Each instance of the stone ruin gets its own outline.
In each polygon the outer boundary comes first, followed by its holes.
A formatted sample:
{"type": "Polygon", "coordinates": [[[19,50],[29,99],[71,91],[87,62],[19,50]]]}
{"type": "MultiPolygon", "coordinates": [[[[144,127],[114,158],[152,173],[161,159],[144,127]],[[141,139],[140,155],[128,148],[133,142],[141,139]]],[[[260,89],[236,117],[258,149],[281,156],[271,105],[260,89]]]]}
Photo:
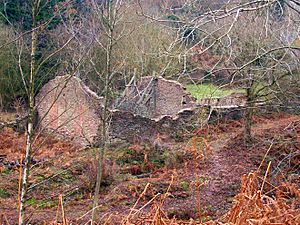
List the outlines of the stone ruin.
{"type": "Polygon", "coordinates": [[[223,97],[218,97],[204,98],[200,100],[199,104],[203,106],[210,106],[216,108],[229,108],[240,107],[245,106],[246,102],[246,97],[244,93],[233,93],[223,97]]]}
{"type": "Polygon", "coordinates": [[[137,81],[134,76],[131,81],[127,86],[122,97],[118,99],[115,104],[116,110],[113,115],[112,124],[112,136],[119,138],[124,138],[130,141],[151,141],[161,135],[171,137],[175,137],[190,125],[195,118],[196,112],[197,110],[196,99],[186,92],[184,87],[179,83],[175,81],[165,79],[162,77],[142,77],[140,81],[137,81]]]}
{"type": "MultiPolygon", "coordinates": [[[[193,97],[186,92],[180,83],[173,81],[167,80],[161,77],[156,78],[152,77],[144,77],[139,81],[133,80],[126,88],[123,96],[110,106],[110,111],[111,119],[109,136],[113,142],[118,141],[136,142],[137,141],[152,141],[159,135],[177,136],[176,134],[186,128],[194,117],[196,105],[193,97]]],[[[71,139],[83,146],[91,145],[95,145],[101,125],[101,114],[103,99],[91,90],[79,79],[75,77],[65,76],[59,76],[50,81],[41,89],[36,98],[37,110],[40,121],[39,126],[41,130],[46,130],[71,139]]]]}
{"type": "Polygon", "coordinates": [[[98,134],[98,129],[101,123],[100,116],[102,105],[102,98],[92,91],[79,79],[75,77],[65,76],[57,76],[56,78],[50,81],[45,85],[42,88],[36,97],[36,102],[39,119],[39,126],[42,131],[46,130],[51,133],[58,134],[64,137],[67,137],[74,140],[74,142],[85,146],[93,143],[98,134]]]}
{"type": "Polygon", "coordinates": [[[242,118],[244,110],[245,104],[246,106],[246,97],[244,93],[240,93],[236,92],[237,93],[232,93],[226,96],[220,97],[218,97],[204,98],[199,101],[199,104],[201,108],[206,109],[208,118],[208,120],[210,123],[227,120],[234,120],[242,118]]]}
{"type": "Polygon", "coordinates": [[[116,107],[121,110],[132,112],[132,113],[150,118],[157,118],[165,116],[173,116],[177,114],[182,110],[189,109],[195,107],[196,99],[186,92],[184,87],[179,83],[175,81],[171,80],[164,79],[163,77],[156,77],[149,76],[145,77],[142,77],[138,83],[134,76],[127,86],[124,92],[124,96],[117,101],[116,107]]]}
{"type": "MultiPolygon", "coordinates": [[[[231,119],[240,118],[242,113],[241,107],[245,104],[245,96],[240,93],[236,93],[220,98],[215,98],[203,99],[196,105],[196,99],[186,92],[184,87],[178,82],[165,79],[161,77],[144,77],[137,81],[134,76],[131,81],[126,87],[122,97],[121,97],[111,104],[109,109],[110,121],[109,137],[112,143],[120,142],[153,142],[157,137],[162,136],[169,138],[181,136],[181,133],[187,129],[192,128],[195,123],[199,123],[204,108],[207,112],[206,117],[213,121],[221,117],[231,119]]],[[[82,146],[97,145],[97,141],[102,122],[101,117],[101,113],[103,109],[103,98],[98,96],[95,92],[91,91],[79,78],[68,76],[59,76],[50,81],[41,89],[36,98],[38,117],[39,115],[39,128],[43,131],[71,139],[82,146]]]]}

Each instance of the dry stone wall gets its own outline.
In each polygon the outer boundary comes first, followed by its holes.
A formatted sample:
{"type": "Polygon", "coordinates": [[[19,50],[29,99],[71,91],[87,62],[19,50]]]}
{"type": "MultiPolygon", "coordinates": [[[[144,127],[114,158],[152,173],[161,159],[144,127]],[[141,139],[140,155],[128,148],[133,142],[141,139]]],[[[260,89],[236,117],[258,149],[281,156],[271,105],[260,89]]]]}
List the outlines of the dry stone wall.
{"type": "MultiPolygon", "coordinates": [[[[40,129],[47,131],[52,131],[56,134],[67,137],[84,146],[92,144],[97,144],[97,138],[101,125],[101,112],[103,99],[90,90],[81,80],[75,77],[63,76],[59,76],[48,82],[41,90],[36,98],[40,129]]],[[[187,94],[179,83],[159,78],[157,84],[157,90],[156,94],[157,98],[156,105],[156,109],[152,117],[136,114],[132,111],[122,109],[110,110],[111,115],[110,134],[111,141],[119,140],[128,142],[145,141],[150,141],[159,135],[175,136],[185,128],[194,115],[195,106],[194,99],[187,94]]],[[[139,85],[142,89],[151,80],[148,76],[139,85]]],[[[135,104],[135,98],[131,96],[126,96],[128,100],[135,104]]],[[[145,105],[145,107],[151,107],[151,105],[145,105]]],[[[149,111],[149,108],[144,109],[149,111]]]]}
{"type": "Polygon", "coordinates": [[[127,111],[117,110],[113,111],[111,123],[110,127],[111,129],[110,136],[112,140],[120,141],[124,141],[132,143],[139,142],[151,142],[159,136],[164,136],[170,138],[174,138],[190,127],[197,118],[198,109],[194,108],[195,109],[186,109],[179,112],[174,116],[170,116],[166,115],[156,119],[140,116],[127,111]]]}
{"type": "Polygon", "coordinates": [[[203,106],[207,106],[223,108],[232,108],[240,106],[244,106],[246,103],[246,97],[244,93],[232,93],[232,94],[222,97],[217,97],[219,98],[214,97],[210,98],[205,98],[201,99],[199,104],[203,106]]]}

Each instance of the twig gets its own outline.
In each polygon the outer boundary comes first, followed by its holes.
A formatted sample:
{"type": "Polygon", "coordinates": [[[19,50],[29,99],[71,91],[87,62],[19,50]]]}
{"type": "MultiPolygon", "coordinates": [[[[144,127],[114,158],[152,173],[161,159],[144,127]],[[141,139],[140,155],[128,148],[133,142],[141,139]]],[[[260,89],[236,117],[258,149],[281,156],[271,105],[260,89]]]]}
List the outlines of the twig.
{"type": "MultiPolygon", "coordinates": [[[[92,209],[86,212],[85,214],[75,220],[77,221],[81,219],[86,216],[94,210],[94,208],[92,208],[92,209]]],[[[96,208],[96,209],[101,207],[103,205],[98,205],[96,208]]],[[[89,220],[86,224],[90,223],[91,220],[89,220]]],[[[107,215],[107,213],[105,214],[104,215],[100,220],[106,215],[107,215]]]]}
{"type": "MultiPolygon", "coordinates": [[[[4,218],[4,219],[7,224],[7,225],[11,225],[10,224],[6,216],[4,215],[6,214],[2,214],[2,218],[4,218]]],[[[1,223],[3,222],[1,221],[0,221],[1,223]]]]}
{"type": "Polygon", "coordinates": [[[200,186],[201,188],[199,176],[197,176],[197,184],[198,188],[197,186],[198,197],[197,195],[198,199],[198,211],[200,223],[202,224],[202,220],[201,207],[201,193],[200,186]]]}
{"type": "Polygon", "coordinates": [[[22,163],[23,159],[21,157],[20,164],[20,170],[19,177],[18,192],[18,210],[20,214],[21,197],[20,199],[21,188],[22,176],[23,170],[22,163]]]}
{"type": "Polygon", "coordinates": [[[264,179],[261,187],[260,193],[262,194],[262,193],[266,179],[270,169],[271,164],[271,160],[268,165],[267,169],[265,173],[264,179]]]}
{"type": "Polygon", "coordinates": [[[256,172],[258,173],[261,168],[261,167],[265,160],[267,156],[273,145],[273,143],[274,139],[273,138],[272,142],[264,156],[263,159],[260,164],[256,172]]]}
{"type": "Polygon", "coordinates": [[[67,225],[67,222],[64,209],[63,200],[63,196],[61,195],[60,194],[59,199],[61,204],[62,216],[63,221],[63,225],[67,225]]]}
{"type": "Polygon", "coordinates": [[[137,214],[147,206],[154,201],[157,197],[161,195],[161,193],[156,194],[151,200],[150,200],[138,210],[132,215],[135,216],[137,214]]]}
{"type": "Polygon", "coordinates": [[[147,183],[147,184],[144,189],[142,193],[141,193],[139,197],[132,208],[131,208],[130,212],[123,223],[122,221],[122,224],[127,224],[129,221],[130,216],[131,216],[133,211],[135,211],[135,207],[136,207],[140,200],[145,194],[147,190],[150,185],[150,183],[147,183]]]}

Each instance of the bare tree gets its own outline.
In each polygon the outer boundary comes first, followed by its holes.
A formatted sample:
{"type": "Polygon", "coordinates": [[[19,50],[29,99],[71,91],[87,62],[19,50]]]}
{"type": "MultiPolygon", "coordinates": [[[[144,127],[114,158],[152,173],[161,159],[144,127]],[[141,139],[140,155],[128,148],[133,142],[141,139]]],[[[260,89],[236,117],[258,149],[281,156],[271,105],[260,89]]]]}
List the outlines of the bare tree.
{"type": "Polygon", "coordinates": [[[266,103],[276,105],[276,95],[274,87],[280,85],[280,81],[293,74],[291,68],[296,68],[295,63],[291,61],[293,53],[291,49],[298,49],[291,45],[291,38],[295,32],[294,29],[299,22],[297,18],[299,12],[292,1],[228,1],[216,4],[207,4],[191,0],[182,4],[180,8],[176,10],[169,5],[169,9],[164,11],[168,16],[160,17],[149,14],[143,6],[143,2],[139,0],[142,14],[147,18],[161,24],[176,23],[176,26],[171,27],[177,32],[177,40],[175,43],[183,47],[181,54],[186,59],[185,68],[180,77],[188,77],[194,71],[205,70],[205,74],[202,77],[203,81],[208,78],[222,87],[240,88],[245,89],[246,101],[244,117],[245,121],[244,134],[245,143],[251,140],[251,131],[252,117],[255,109],[266,103]],[[216,60],[211,60],[204,68],[203,65],[208,57],[203,57],[206,53],[216,60]],[[201,60],[191,63],[195,57],[201,60]]]}
{"type": "Polygon", "coordinates": [[[28,84],[28,91],[29,109],[28,116],[27,135],[26,152],[24,160],[24,167],[22,177],[22,181],[20,197],[19,221],[19,223],[21,225],[25,223],[25,208],[28,180],[29,171],[31,159],[32,144],[33,142],[34,128],[35,102],[34,95],[35,89],[35,78],[37,67],[36,61],[37,47],[38,30],[36,29],[37,25],[37,20],[36,18],[39,7],[39,1],[33,1],[32,6],[32,27],[33,29],[31,33],[31,55],[30,72],[28,84]]]}
{"type": "MultiPolygon", "coordinates": [[[[170,77],[189,77],[193,71],[204,69],[207,74],[200,79],[222,73],[223,82],[220,86],[224,86],[244,89],[246,94],[244,138],[246,143],[251,140],[251,132],[252,118],[256,108],[268,101],[273,106],[280,100],[282,95],[286,94],[283,86],[292,82],[288,79],[299,73],[297,53],[299,53],[299,46],[291,45],[291,40],[299,36],[299,32],[292,29],[300,23],[295,14],[299,13],[297,1],[266,1],[262,0],[244,1],[228,1],[222,4],[213,4],[209,1],[205,7],[200,6],[198,1],[157,1],[158,7],[154,7],[149,1],[138,4],[138,13],[133,22],[131,15],[137,10],[129,7],[130,3],[118,0],[114,1],[97,1],[93,0],[91,4],[92,14],[84,20],[79,20],[70,27],[62,17],[63,25],[59,28],[63,31],[67,30],[64,35],[71,38],[66,42],[62,40],[59,48],[41,61],[37,61],[38,36],[47,24],[38,24],[37,19],[37,13],[40,7],[40,0],[34,0],[32,4],[32,29],[25,34],[31,34],[30,47],[30,71],[27,75],[19,62],[20,71],[28,94],[28,114],[27,137],[25,164],[22,176],[22,185],[19,218],[19,224],[25,224],[25,213],[28,184],[35,132],[34,121],[36,106],[34,99],[37,82],[37,75],[42,65],[49,59],[64,50],[65,58],[73,58],[67,62],[68,68],[62,72],[78,71],[78,67],[89,48],[88,43],[92,43],[94,50],[89,52],[89,60],[85,62],[84,69],[77,76],[82,77],[90,73],[96,74],[102,89],[97,91],[104,99],[101,115],[102,124],[99,130],[97,149],[97,176],[95,189],[91,222],[95,223],[102,177],[103,160],[108,146],[111,115],[111,102],[114,96],[113,78],[120,74],[124,75],[125,79],[129,78],[133,70],[149,75],[153,73],[170,77]],[[204,63],[192,62],[196,55],[202,56],[207,53],[218,59],[203,67],[204,63]],[[151,13],[144,8],[146,4],[151,4],[151,13]],[[156,18],[158,9],[165,15],[156,18]],[[88,27],[84,32],[80,32],[86,24],[88,27]],[[146,41],[145,36],[154,37],[146,41]],[[128,50],[133,45],[133,51],[128,50]],[[77,25],[84,21],[84,25],[77,25]]],[[[22,41],[22,35],[12,41],[22,41]]],[[[217,84],[217,78],[212,78],[217,84]]]]}
{"type": "MultiPolygon", "coordinates": [[[[20,197],[19,220],[19,224],[21,225],[26,223],[26,215],[25,211],[26,207],[26,203],[28,196],[28,179],[32,162],[32,155],[35,148],[34,144],[38,134],[36,132],[35,122],[36,114],[36,107],[35,98],[37,86],[39,85],[38,75],[41,71],[41,68],[50,60],[66,47],[75,36],[72,36],[61,46],[42,58],[38,58],[38,50],[39,36],[47,26],[52,20],[54,16],[44,23],[40,25],[37,18],[39,11],[43,6],[40,0],[34,0],[31,5],[31,9],[32,23],[30,32],[26,32],[20,35],[15,41],[22,42],[24,35],[31,34],[30,49],[30,69],[29,74],[26,74],[23,69],[21,61],[21,55],[23,54],[22,47],[23,43],[20,43],[19,56],[19,67],[20,75],[22,78],[24,87],[26,91],[28,100],[28,106],[26,142],[26,148],[24,161],[24,167],[22,171],[22,175],[20,197]]],[[[48,70],[52,71],[51,68],[48,70]]]]}
{"type": "MultiPolygon", "coordinates": [[[[99,27],[95,23],[101,23],[100,32],[106,37],[103,42],[99,37],[100,36],[95,36],[95,41],[104,52],[106,57],[105,58],[105,71],[98,71],[95,66],[95,71],[100,77],[104,81],[103,90],[102,94],[104,98],[104,101],[101,115],[102,125],[99,131],[99,147],[97,157],[98,162],[96,183],[94,197],[93,208],[91,220],[91,224],[94,224],[98,202],[101,182],[102,180],[102,173],[104,154],[107,148],[109,123],[110,119],[109,104],[111,96],[110,82],[116,71],[114,70],[113,65],[113,53],[114,47],[116,43],[121,36],[117,36],[116,31],[116,26],[118,25],[119,19],[121,13],[120,11],[122,8],[122,1],[111,2],[109,1],[104,1],[103,3],[97,4],[94,0],[93,3],[94,14],[93,25],[94,29],[99,27]]],[[[90,59],[92,65],[95,65],[94,59],[90,59]]]]}

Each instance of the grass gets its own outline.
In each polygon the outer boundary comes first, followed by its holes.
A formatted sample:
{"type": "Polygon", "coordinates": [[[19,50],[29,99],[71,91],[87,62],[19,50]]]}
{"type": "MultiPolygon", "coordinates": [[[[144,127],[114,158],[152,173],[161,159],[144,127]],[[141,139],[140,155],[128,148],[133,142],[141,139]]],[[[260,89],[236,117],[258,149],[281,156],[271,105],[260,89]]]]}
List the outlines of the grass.
{"type": "Polygon", "coordinates": [[[152,149],[152,147],[145,144],[143,145],[135,144],[137,145],[133,145],[123,148],[117,149],[106,154],[107,159],[111,161],[115,161],[117,165],[121,168],[134,168],[135,165],[140,171],[140,173],[148,173],[156,169],[164,168],[165,166],[170,167],[174,164],[177,164],[178,160],[180,160],[180,153],[167,150],[167,149],[162,153],[158,150],[152,149]],[[145,156],[147,156],[147,160],[145,160],[145,156]]]}
{"type": "Polygon", "coordinates": [[[10,194],[6,189],[0,188],[0,198],[9,198],[10,196],[10,194]]]}
{"type": "Polygon", "coordinates": [[[40,209],[51,208],[56,207],[58,203],[57,200],[53,200],[49,199],[38,200],[35,198],[31,198],[27,200],[27,204],[30,206],[36,207],[40,209]]]}
{"type": "Polygon", "coordinates": [[[218,97],[223,97],[230,94],[238,92],[238,93],[242,93],[245,91],[241,89],[229,89],[221,88],[212,84],[197,84],[199,85],[193,84],[191,84],[186,86],[186,90],[190,93],[191,93],[193,97],[194,97],[198,100],[205,98],[209,98],[213,97],[217,98],[218,97]]]}

